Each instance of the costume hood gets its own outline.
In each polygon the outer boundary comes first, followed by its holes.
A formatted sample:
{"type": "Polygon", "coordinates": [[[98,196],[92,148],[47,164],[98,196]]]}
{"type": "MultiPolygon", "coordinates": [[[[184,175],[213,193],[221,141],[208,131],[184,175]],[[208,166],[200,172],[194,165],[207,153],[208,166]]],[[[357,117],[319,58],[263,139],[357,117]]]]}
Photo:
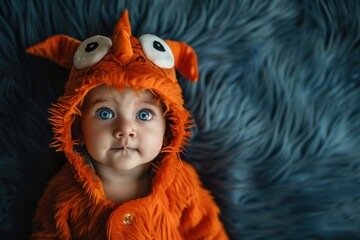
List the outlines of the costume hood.
{"type": "Polygon", "coordinates": [[[87,39],[82,42],[66,35],[55,35],[42,42],[27,49],[27,53],[47,58],[66,68],[71,68],[69,79],[65,87],[65,92],[50,109],[51,116],[49,121],[53,124],[54,141],[51,145],[59,151],[63,151],[71,165],[76,169],[79,178],[84,180],[93,178],[93,171],[85,162],[85,157],[74,150],[79,141],[73,134],[72,126],[76,118],[81,115],[81,106],[85,96],[92,89],[100,85],[106,85],[120,90],[128,86],[135,90],[149,90],[153,92],[160,98],[166,109],[166,116],[170,125],[172,140],[170,145],[163,150],[173,154],[178,154],[189,136],[188,130],[190,114],[183,106],[182,92],[177,80],[175,70],[191,81],[196,81],[198,77],[197,57],[193,49],[184,43],[161,39],[155,35],[146,34],[138,38],[132,36],[127,10],[125,10],[117,23],[112,37],[94,36],[87,39]]]}

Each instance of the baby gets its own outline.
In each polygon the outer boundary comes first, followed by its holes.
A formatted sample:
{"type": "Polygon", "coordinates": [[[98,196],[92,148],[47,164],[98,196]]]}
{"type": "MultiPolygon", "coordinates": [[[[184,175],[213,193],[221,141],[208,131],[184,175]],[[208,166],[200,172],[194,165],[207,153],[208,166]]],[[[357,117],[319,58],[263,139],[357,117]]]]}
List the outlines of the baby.
{"type": "Polygon", "coordinates": [[[86,97],[83,104],[81,120],[81,141],[86,147],[87,152],[91,157],[94,168],[97,175],[101,180],[106,198],[118,203],[123,203],[130,200],[147,196],[151,191],[151,164],[159,155],[166,142],[165,138],[166,122],[163,109],[157,98],[149,91],[141,91],[136,94],[132,89],[128,88],[121,91],[102,85],[90,91],[86,97]]]}
{"type": "Polygon", "coordinates": [[[219,218],[219,210],[209,192],[203,188],[193,167],[180,159],[179,155],[189,136],[190,114],[184,107],[181,89],[177,82],[175,70],[191,81],[196,81],[198,76],[196,55],[192,48],[183,43],[161,39],[153,35],[145,34],[138,39],[132,36],[127,10],[125,11],[117,24],[112,38],[101,36],[94,36],[82,42],[67,36],[57,35],[28,49],[29,53],[51,59],[62,66],[72,68],[69,79],[65,87],[65,93],[50,110],[55,137],[52,146],[65,153],[68,162],[50,182],[39,204],[34,221],[32,239],[228,239],[219,218]]]}

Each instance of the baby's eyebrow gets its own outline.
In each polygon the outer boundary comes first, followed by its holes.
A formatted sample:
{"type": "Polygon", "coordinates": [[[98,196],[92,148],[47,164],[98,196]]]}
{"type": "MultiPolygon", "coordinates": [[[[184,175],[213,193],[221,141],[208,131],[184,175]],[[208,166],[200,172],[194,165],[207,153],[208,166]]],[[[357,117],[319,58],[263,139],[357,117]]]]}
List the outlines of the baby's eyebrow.
{"type": "Polygon", "coordinates": [[[98,98],[94,99],[87,104],[88,106],[92,106],[106,102],[110,101],[108,100],[110,99],[102,98],[98,98]]]}
{"type": "Polygon", "coordinates": [[[158,98],[159,97],[157,97],[152,94],[139,94],[138,97],[139,95],[139,100],[145,102],[152,103],[157,102],[158,98]]]}
{"type": "Polygon", "coordinates": [[[146,100],[142,100],[137,103],[138,104],[140,105],[143,104],[156,107],[158,106],[160,105],[158,105],[156,100],[148,100],[150,101],[146,100]]]}
{"type": "Polygon", "coordinates": [[[143,97],[139,99],[140,101],[140,102],[156,106],[158,106],[160,102],[158,98],[157,97],[152,95],[153,96],[149,96],[143,97]]]}

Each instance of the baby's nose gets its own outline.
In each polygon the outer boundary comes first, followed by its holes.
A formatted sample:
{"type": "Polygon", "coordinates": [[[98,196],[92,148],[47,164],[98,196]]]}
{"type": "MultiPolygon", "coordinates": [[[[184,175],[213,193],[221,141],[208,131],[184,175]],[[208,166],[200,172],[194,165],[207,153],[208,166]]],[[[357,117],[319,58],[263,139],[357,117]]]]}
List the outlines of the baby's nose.
{"type": "Polygon", "coordinates": [[[136,134],[135,125],[132,120],[122,119],[118,121],[117,120],[117,125],[115,128],[114,135],[116,138],[127,137],[136,137],[136,134]]]}

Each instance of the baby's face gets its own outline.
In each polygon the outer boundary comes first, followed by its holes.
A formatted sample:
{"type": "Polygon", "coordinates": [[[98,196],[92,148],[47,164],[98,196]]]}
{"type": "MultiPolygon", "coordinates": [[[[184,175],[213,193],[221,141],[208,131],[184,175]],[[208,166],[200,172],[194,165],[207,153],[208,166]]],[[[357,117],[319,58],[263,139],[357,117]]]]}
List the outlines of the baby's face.
{"type": "Polygon", "coordinates": [[[81,121],[82,140],[85,145],[90,156],[99,164],[105,165],[115,170],[127,171],[151,161],[158,155],[161,150],[165,133],[166,125],[161,105],[157,98],[149,91],[139,91],[137,96],[131,88],[126,88],[122,91],[102,85],[90,91],[85,98],[83,103],[81,121]]]}

